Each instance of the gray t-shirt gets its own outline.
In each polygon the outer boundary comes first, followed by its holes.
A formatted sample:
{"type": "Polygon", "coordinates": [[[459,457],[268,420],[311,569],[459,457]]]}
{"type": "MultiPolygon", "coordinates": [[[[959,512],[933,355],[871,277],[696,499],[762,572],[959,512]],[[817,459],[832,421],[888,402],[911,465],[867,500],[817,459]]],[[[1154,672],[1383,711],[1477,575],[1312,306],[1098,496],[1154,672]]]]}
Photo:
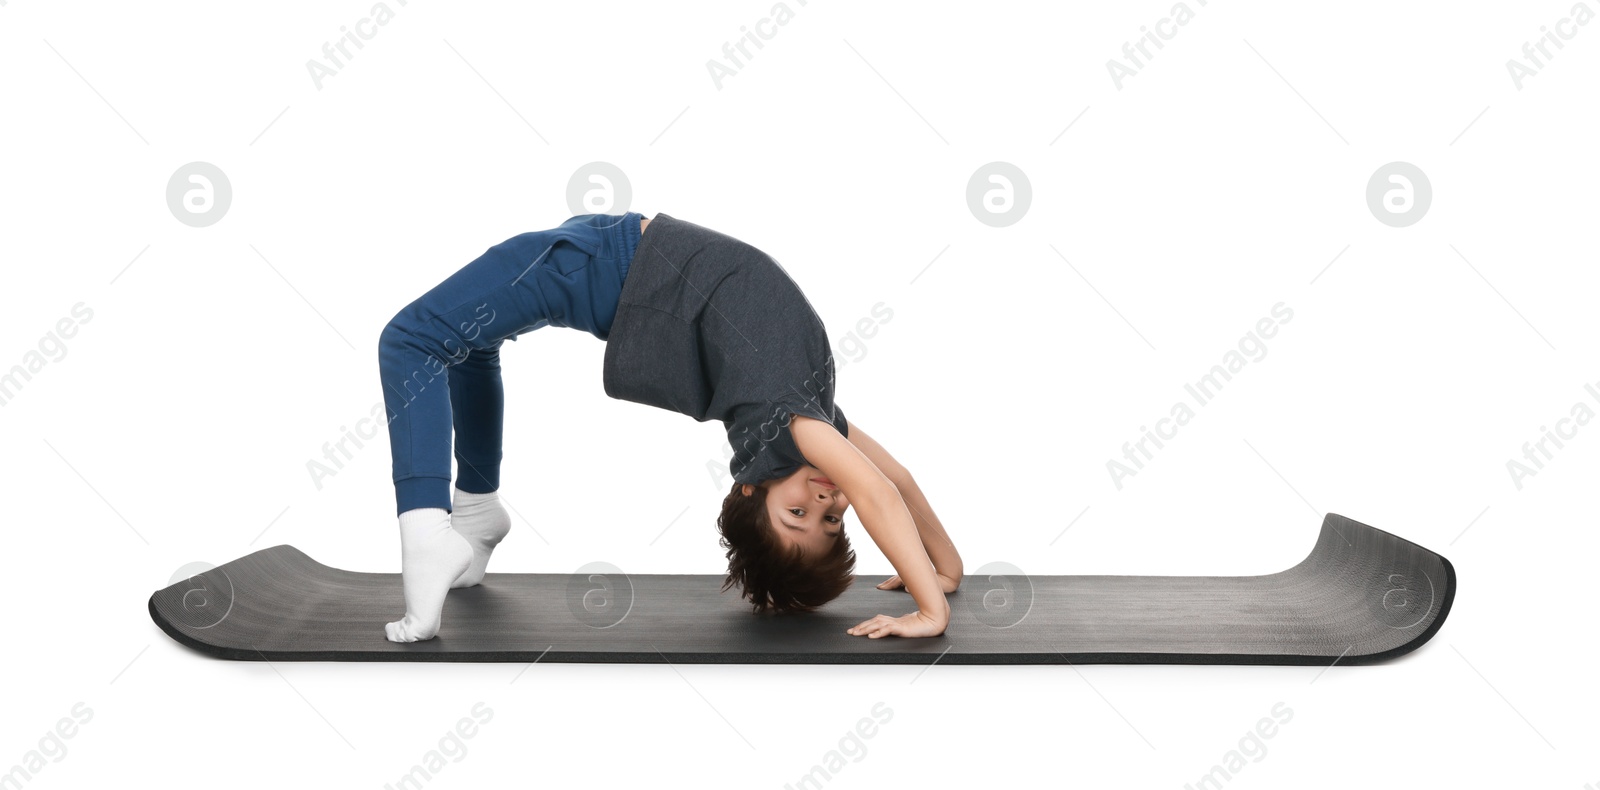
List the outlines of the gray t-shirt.
{"type": "Polygon", "coordinates": [[[835,403],[835,365],[824,325],[796,283],[776,261],[758,249],[735,238],[658,212],[647,226],[627,270],[603,361],[603,386],[608,396],[678,412],[700,421],[722,420],[734,454],[728,467],[736,483],[753,483],[785,476],[807,460],[798,452],[789,427],[794,413],[831,423],[842,435],[848,436],[846,417],[835,403]]]}

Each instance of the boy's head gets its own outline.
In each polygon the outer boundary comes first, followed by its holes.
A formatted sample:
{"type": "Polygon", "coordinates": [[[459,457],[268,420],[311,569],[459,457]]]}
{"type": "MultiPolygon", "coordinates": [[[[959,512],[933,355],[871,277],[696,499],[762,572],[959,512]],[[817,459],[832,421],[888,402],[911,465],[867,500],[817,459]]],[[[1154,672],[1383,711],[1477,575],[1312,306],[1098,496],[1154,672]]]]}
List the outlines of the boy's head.
{"type": "Polygon", "coordinates": [[[843,492],[827,483],[821,471],[807,464],[786,477],[762,481],[758,484],[734,484],[725,499],[717,522],[729,564],[722,591],[738,584],[755,611],[810,611],[838,597],[852,583],[855,555],[843,530],[843,516],[849,504],[843,492]]]}

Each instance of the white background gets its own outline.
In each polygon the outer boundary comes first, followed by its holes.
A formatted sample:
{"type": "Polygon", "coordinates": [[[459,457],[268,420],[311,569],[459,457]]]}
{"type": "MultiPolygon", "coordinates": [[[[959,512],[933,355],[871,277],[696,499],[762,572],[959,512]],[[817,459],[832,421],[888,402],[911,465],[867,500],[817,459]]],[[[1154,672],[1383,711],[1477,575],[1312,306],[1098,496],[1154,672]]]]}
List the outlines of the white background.
{"type": "MultiPolygon", "coordinates": [[[[407,3],[318,90],[305,65],[373,7],[369,3],[64,3],[0,1],[0,371],[20,363],[79,301],[94,315],[0,410],[5,508],[5,667],[0,770],[19,763],[78,701],[94,712],[28,787],[92,786],[124,781],[376,787],[397,781],[481,700],[494,714],[428,787],[468,787],[501,780],[782,788],[799,780],[880,700],[894,713],[829,786],[892,787],[987,780],[1178,788],[1201,779],[1279,701],[1295,713],[1228,787],[1344,787],[1362,783],[1581,788],[1597,783],[1591,596],[1600,426],[1588,424],[1518,489],[1506,465],[1574,406],[1600,378],[1594,239],[1599,22],[1587,24],[1518,89],[1505,63],[1572,11],[1571,3],[1299,5],[1211,0],[1119,90],[1105,64],[1173,9],[1165,0],[1066,10],[1056,4],[792,3],[793,18],[718,88],[706,64],[772,11],[766,2],[498,4],[407,3]],[[839,405],[913,470],[967,563],[1010,562],[1030,573],[1255,574],[1285,569],[1310,550],[1325,512],[1338,512],[1440,551],[1460,573],[1455,609],[1431,643],[1391,664],[1348,667],[1041,666],[961,667],[255,663],[211,660],[172,642],[148,619],[146,599],[187,562],[221,563],[284,542],[341,569],[399,571],[386,435],[316,487],[305,465],[378,403],[376,337],[393,312],[498,241],[569,218],[567,179],[593,160],[624,170],[634,197],[607,213],[666,211],[766,249],[800,282],[836,340],[839,405]],[[1105,466],[1281,301],[1295,314],[1252,362],[1120,491],[1105,466]],[[1396,229],[1376,220],[1364,197],[1369,176],[1392,160],[1416,164],[1432,182],[1433,202],[1420,222],[1396,229]],[[193,160],[219,166],[234,190],[227,215],[204,229],[177,222],[164,197],[169,176],[193,160]],[[978,222],[965,201],[968,177],[991,160],[1021,167],[1034,195],[1022,220],[1001,229],[978,222]],[[881,301],[894,314],[860,350],[845,335],[881,301]]],[[[714,525],[726,456],[722,427],[603,396],[599,340],[551,328],[508,344],[505,497],[517,514],[490,570],[564,573],[599,559],[633,573],[722,573],[714,525]]],[[[861,574],[892,571],[856,524],[861,574]]]]}

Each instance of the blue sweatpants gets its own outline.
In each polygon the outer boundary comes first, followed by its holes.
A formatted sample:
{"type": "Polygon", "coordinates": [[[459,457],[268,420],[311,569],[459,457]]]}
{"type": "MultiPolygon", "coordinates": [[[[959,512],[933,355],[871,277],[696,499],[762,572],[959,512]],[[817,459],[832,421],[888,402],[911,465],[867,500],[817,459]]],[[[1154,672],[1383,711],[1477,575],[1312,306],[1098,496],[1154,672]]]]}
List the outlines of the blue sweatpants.
{"type": "Polygon", "coordinates": [[[603,341],[608,338],[624,279],[639,243],[641,214],[630,212],[620,215],[578,214],[554,229],[519,234],[496,245],[398,312],[382,331],[379,343],[379,370],[387,412],[398,514],[415,508],[451,508],[452,427],[457,487],[466,492],[487,493],[499,489],[504,405],[499,353],[503,341],[548,325],[588,331],[603,341]]]}

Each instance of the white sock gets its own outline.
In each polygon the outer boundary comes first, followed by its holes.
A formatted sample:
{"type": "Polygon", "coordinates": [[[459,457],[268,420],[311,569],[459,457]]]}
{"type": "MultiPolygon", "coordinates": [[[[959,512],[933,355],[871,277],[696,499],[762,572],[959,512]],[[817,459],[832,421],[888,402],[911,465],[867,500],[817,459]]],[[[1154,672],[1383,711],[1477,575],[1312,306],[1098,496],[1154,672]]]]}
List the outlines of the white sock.
{"type": "Polygon", "coordinates": [[[497,492],[481,493],[466,492],[456,488],[452,504],[452,526],[472,547],[473,556],[469,567],[450,585],[452,589],[474,586],[481,582],[486,572],[486,567],[493,550],[508,533],[511,526],[509,515],[499,500],[497,492]]]}
{"type": "Polygon", "coordinates": [[[432,639],[439,629],[443,605],[450,584],[471,562],[473,551],[470,544],[452,528],[450,513],[441,508],[417,508],[399,514],[399,522],[402,545],[402,573],[403,593],[407,611],[402,619],[385,625],[387,638],[398,643],[432,639]]]}

